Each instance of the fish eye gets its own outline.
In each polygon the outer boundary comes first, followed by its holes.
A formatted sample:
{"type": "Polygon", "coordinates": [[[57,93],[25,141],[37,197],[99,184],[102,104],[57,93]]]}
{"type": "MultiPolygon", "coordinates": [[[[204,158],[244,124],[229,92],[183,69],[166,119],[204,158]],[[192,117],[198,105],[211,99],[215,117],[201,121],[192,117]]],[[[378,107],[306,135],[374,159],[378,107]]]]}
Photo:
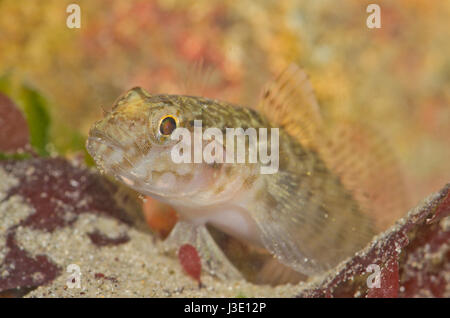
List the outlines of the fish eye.
{"type": "Polygon", "coordinates": [[[168,115],[161,118],[159,126],[159,131],[162,135],[167,136],[171,135],[171,134],[177,127],[177,122],[176,118],[170,115],[168,115]]]}

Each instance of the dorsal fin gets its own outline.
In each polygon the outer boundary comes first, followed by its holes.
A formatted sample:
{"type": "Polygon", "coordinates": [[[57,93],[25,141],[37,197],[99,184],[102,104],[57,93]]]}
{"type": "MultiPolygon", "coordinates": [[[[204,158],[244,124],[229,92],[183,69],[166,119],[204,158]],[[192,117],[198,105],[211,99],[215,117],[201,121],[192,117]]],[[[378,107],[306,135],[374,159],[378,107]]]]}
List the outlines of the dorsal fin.
{"type": "Polygon", "coordinates": [[[280,74],[274,82],[264,88],[261,100],[258,106],[258,110],[262,112],[275,126],[281,127],[292,136],[296,138],[305,146],[312,146],[315,142],[314,140],[322,129],[323,121],[320,112],[319,106],[315,97],[312,86],[306,73],[294,64],[290,64],[287,69],[280,74]]]}
{"type": "Polygon", "coordinates": [[[179,64],[176,70],[177,83],[173,88],[172,93],[180,95],[201,96],[203,97],[224,99],[223,92],[219,87],[223,86],[223,80],[224,80],[220,71],[216,65],[206,63],[202,58],[188,63],[179,64]]]}
{"type": "Polygon", "coordinates": [[[287,69],[278,76],[274,82],[265,88],[258,108],[271,122],[276,127],[282,128],[304,146],[318,152],[322,159],[331,171],[340,177],[342,183],[352,194],[366,213],[374,219],[377,225],[377,230],[384,230],[407,211],[408,206],[401,173],[393,154],[386,141],[367,124],[360,124],[350,120],[335,120],[331,122],[323,120],[312,86],[305,72],[292,63],[287,69]]]}

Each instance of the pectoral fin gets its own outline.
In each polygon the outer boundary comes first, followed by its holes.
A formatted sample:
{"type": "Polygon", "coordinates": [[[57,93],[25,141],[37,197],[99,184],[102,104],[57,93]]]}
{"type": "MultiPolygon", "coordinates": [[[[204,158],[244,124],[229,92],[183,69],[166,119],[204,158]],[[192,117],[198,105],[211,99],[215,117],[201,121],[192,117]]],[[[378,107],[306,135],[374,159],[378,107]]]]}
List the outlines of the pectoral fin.
{"type": "Polygon", "coordinates": [[[204,225],[196,225],[183,221],[179,221],[169,236],[164,242],[164,243],[169,250],[178,250],[179,247],[184,244],[191,244],[197,249],[202,261],[202,268],[205,268],[209,273],[222,279],[235,280],[241,279],[243,278],[241,274],[231,263],[214,240],[204,225]]]}
{"type": "Polygon", "coordinates": [[[307,275],[313,275],[330,269],[365,246],[373,236],[372,220],[360,211],[359,206],[345,190],[337,179],[326,173],[325,167],[317,167],[310,175],[300,176],[281,171],[267,183],[266,191],[259,199],[251,213],[261,231],[263,244],[270,251],[283,263],[298,271],[307,275]]]}

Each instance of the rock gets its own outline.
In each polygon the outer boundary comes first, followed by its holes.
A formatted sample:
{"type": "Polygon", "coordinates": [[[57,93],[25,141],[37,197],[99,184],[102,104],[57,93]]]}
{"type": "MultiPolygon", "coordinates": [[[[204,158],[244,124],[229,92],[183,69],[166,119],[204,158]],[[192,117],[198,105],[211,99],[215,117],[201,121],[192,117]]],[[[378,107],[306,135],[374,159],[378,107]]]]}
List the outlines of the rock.
{"type": "Polygon", "coordinates": [[[448,216],[450,212],[450,184],[446,185],[441,191],[428,197],[417,207],[409,212],[407,216],[399,221],[390,229],[374,238],[372,242],[363,250],[359,252],[351,259],[343,263],[323,276],[318,278],[299,293],[297,297],[441,297],[450,297],[450,220],[448,216]],[[380,288],[368,288],[367,280],[370,274],[366,269],[372,264],[379,267],[381,284],[380,288]]]}
{"type": "Polygon", "coordinates": [[[238,295],[261,296],[278,295],[274,290],[251,285],[245,282],[222,282],[206,274],[202,275],[202,287],[184,272],[176,256],[167,255],[165,248],[156,237],[141,229],[146,219],[137,217],[141,204],[124,204],[124,201],[134,201],[133,197],[128,197],[114,184],[87,169],[76,166],[61,158],[42,158],[20,161],[0,161],[0,293],[5,296],[50,297],[144,297],[225,296],[234,297],[238,295]],[[136,208],[132,214],[129,210],[130,206],[136,208]],[[77,288],[78,277],[81,284],[77,288]]]}
{"type": "Polygon", "coordinates": [[[12,101],[7,96],[0,92],[0,152],[16,152],[22,150],[29,145],[29,136],[27,123],[23,115],[12,101]]]}
{"type": "Polygon", "coordinates": [[[186,273],[176,256],[167,252],[163,242],[145,230],[145,220],[142,216],[141,204],[121,190],[118,186],[86,168],[77,166],[61,158],[40,158],[18,161],[0,161],[0,293],[4,296],[53,297],[235,297],[409,297],[417,296],[450,297],[450,265],[449,260],[450,220],[450,185],[425,200],[392,228],[376,237],[365,249],[327,273],[296,285],[284,285],[275,287],[255,285],[244,281],[224,281],[203,272],[201,286],[186,273]],[[380,287],[368,288],[367,279],[377,271],[368,273],[367,268],[370,264],[378,266],[380,287]]]}

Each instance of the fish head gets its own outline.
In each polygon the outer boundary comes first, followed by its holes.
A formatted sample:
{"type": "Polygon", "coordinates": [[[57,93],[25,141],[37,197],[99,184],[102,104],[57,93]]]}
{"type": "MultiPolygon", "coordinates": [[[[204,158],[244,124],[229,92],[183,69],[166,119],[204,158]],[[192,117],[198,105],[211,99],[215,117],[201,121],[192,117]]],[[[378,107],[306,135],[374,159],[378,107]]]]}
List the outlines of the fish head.
{"type": "MultiPolygon", "coordinates": [[[[112,176],[140,193],[152,196],[168,203],[193,206],[208,205],[231,199],[242,189],[253,170],[245,166],[225,163],[209,163],[202,160],[198,163],[194,159],[194,153],[202,150],[210,141],[202,140],[200,150],[195,148],[194,133],[195,126],[198,121],[203,122],[202,133],[209,128],[216,127],[219,131],[223,129],[225,124],[222,120],[213,120],[221,116],[209,116],[207,104],[213,105],[212,101],[194,97],[174,95],[152,95],[141,88],[133,88],[120,97],[109,112],[100,120],[95,123],[90,130],[86,146],[89,153],[94,159],[100,171],[112,176]],[[181,154],[185,160],[180,160],[173,157],[181,154]]],[[[224,146],[219,142],[218,147],[224,146]]]]}

